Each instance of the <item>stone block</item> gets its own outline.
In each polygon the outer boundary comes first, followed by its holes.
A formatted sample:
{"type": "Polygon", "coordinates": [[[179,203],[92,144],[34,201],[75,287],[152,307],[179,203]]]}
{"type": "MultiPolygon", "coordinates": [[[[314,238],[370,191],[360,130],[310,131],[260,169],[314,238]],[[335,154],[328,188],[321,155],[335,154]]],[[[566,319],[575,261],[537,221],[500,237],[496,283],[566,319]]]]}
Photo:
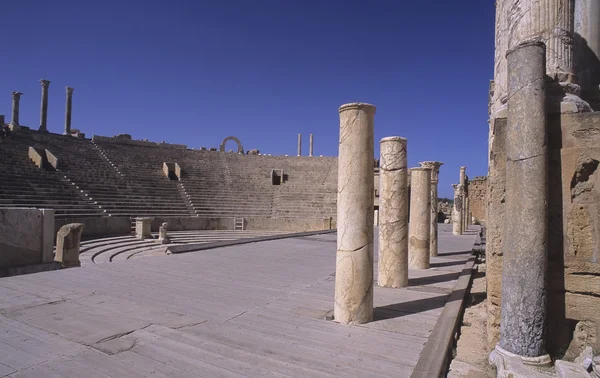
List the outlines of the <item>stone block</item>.
{"type": "Polygon", "coordinates": [[[559,378],[590,378],[592,377],[586,370],[583,366],[573,363],[561,360],[557,360],[555,363],[556,376],[559,378]]]}
{"type": "Polygon", "coordinates": [[[45,223],[43,212],[38,209],[30,208],[0,208],[0,268],[5,268],[28,265],[38,264],[42,263],[43,256],[47,256],[53,250],[48,251],[48,236],[44,232],[44,224],[49,225],[53,217],[48,216],[45,223]]]}
{"type": "Polygon", "coordinates": [[[55,210],[51,209],[41,209],[42,215],[42,263],[48,263],[54,260],[54,226],[54,220],[55,210]]]}
{"type": "Polygon", "coordinates": [[[81,223],[72,223],[61,227],[57,234],[57,241],[56,252],[54,260],[61,263],[63,267],[67,268],[80,266],[79,256],[81,235],[85,225],[81,223]]]}
{"type": "Polygon", "coordinates": [[[143,240],[149,238],[153,238],[151,234],[151,225],[153,218],[147,217],[142,217],[138,218],[135,218],[136,224],[136,238],[140,240],[143,240]]]}

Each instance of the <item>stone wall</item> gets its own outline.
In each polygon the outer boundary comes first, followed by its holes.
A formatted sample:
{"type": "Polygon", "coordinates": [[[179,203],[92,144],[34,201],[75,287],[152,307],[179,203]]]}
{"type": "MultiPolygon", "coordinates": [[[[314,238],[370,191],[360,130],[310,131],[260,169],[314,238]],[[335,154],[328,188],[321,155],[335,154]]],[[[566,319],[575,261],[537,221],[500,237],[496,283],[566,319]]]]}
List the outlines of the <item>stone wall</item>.
{"type": "Polygon", "coordinates": [[[468,194],[470,210],[471,214],[476,220],[476,222],[485,222],[486,218],[486,207],[487,185],[487,179],[486,175],[481,177],[476,177],[468,182],[468,194]]]}
{"type": "Polygon", "coordinates": [[[27,208],[0,208],[0,268],[8,268],[39,264],[53,261],[54,210],[27,208]]]}

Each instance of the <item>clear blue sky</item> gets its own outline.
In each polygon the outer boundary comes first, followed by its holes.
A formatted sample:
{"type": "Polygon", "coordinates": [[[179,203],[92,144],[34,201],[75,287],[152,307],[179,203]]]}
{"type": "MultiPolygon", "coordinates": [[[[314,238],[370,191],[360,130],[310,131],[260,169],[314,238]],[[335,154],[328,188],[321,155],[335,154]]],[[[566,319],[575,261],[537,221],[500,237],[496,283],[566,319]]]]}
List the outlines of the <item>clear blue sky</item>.
{"type": "Polygon", "coordinates": [[[238,136],[246,149],[258,148],[264,153],[295,155],[297,134],[304,134],[304,154],[308,154],[308,133],[315,134],[315,155],[337,156],[339,129],[338,107],[344,103],[358,101],[376,104],[375,131],[377,156],[379,138],[396,135],[408,138],[409,165],[425,160],[442,160],[439,196],[452,197],[451,183],[458,181],[459,165],[466,165],[469,177],[487,174],[487,104],[488,86],[493,74],[494,20],[494,0],[372,0],[224,0],[220,1],[182,0],[102,0],[21,0],[2,3],[2,18],[11,24],[3,30],[0,90],[0,111],[10,120],[11,90],[22,91],[21,124],[39,128],[40,78],[51,80],[48,127],[52,132],[63,132],[65,85],[74,87],[73,126],[90,136],[129,133],[135,138],[186,144],[191,148],[217,146],[228,134],[238,136]]]}

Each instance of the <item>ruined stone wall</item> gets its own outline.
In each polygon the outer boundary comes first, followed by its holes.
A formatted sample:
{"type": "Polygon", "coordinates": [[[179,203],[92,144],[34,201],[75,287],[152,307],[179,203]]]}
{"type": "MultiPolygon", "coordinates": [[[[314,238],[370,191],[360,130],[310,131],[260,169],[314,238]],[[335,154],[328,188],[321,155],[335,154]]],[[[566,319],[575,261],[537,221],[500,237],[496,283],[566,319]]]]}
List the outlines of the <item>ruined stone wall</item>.
{"type": "Polygon", "coordinates": [[[471,215],[476,219],[476,222],[485,222],[486,218],[486,211],[487,179],[486,175],[481,177],[476,177],[469,181],[468,191],[468,195],[471,215]]]}

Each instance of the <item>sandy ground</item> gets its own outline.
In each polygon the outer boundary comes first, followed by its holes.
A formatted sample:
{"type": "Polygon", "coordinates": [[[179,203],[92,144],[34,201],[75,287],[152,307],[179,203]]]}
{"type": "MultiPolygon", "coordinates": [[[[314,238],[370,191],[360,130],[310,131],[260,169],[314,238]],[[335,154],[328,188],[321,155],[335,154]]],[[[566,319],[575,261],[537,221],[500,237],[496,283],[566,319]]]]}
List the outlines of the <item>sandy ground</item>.
{"type": "Polygon", "coordinates": [[[486,296],[485,264],[478,264],[467,302],[467,305],[460,330],[460,335],[458,340],[454,359],[452,360],[448,377],[455,378],[469,378],[496,377],[496,373],[495,368],[488,364],[488,357],[489,353],[486,342],[487,338],[486,329],[486,309],[487,305],[486,296]]]}

